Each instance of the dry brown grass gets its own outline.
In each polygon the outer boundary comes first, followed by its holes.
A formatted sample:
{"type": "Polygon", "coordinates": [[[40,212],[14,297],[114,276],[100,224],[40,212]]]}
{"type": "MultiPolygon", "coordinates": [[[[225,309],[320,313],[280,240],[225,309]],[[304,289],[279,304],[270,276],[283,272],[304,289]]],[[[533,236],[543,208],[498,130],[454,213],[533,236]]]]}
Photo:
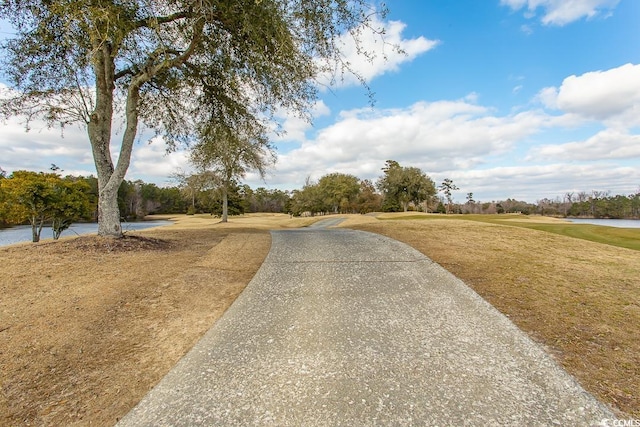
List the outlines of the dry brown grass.
{"type": "Polygon", "coordinates": [[[0,249],[0,388],[0,425],[112,425],[132,408],[202,336],[244,288],[261,264],[270,247],[269,228],[304,226],[309,220],[270,215],[256,218],[238,218],[225,225],[210,216],[180,217],[175,225],[131,234],[122,240],[81,237],[37,244],[24,244],[0,249]]]}
{"type": "MultiPolygon", "coordinates": [[[[26,244],[0,249],[0,387],[0,425],[112,425],[142,398],[213,324],[247,284],[261,264],[270,247],[269,229],[305,226],[318,219],[292,219],[285,215],[246,215],[223,225],[209,216],[177,217],[176,225],[135,233],[120,242],[92,237],[73,238],[54,243],[26,244]]],[[[381,221],[369,216],[352,216],[342,225],[384,234],[410,244],[458,276],[552,352],[565,367],[590,391],[631,416],[640,417],[640,339],[640,252],[633,251],[527,229],[465,221],[381,221]]]]}
{"type": "Polygon", "coordinates": [[[459,277],[551,352],[567,370],[575,376],[585,388],[627,416],[640,417],[640,252],[534,230],[460,220],[427,220],[378,221],[372,218],[360,217],[348,221],[342,225],[383,234],[411,245],[459,277]]]}

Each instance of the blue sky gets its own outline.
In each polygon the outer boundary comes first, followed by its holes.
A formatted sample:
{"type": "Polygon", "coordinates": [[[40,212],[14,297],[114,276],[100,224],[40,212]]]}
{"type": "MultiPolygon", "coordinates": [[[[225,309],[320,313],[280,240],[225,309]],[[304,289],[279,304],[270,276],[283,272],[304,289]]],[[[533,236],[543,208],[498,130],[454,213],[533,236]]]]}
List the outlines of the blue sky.
{"type": "MultiPolygon", "coordinates": [[[[330,172],[341,172],[376,180],[387,158],[423,169],[437,184],[450,177],[460,189],[455,198],[463,202],[466,193],[473,192],[475,201],[487,201],[513,198],[533,202],[542,198],[563,197],[566,192],[609,191],[613,194],[629,194],[640,190],[640,30],[640,0],[436,0],[418,1],[400,0],[389,3],[390,13],[383,22],[376,23],[386,29],[385,42],[401,46],[407,55],[397,55],[386,45],[387,60],[368,63],[351,55],[350,43],[345,44],[346,55],[367,80],[376,98],[372,107],[363,88],[351,78],[320,94],[313,125],[282,113],[280,118],[288,134],[272,138],[279,152],[277,165],[264,182],[250,174],[245,181],[254,187],[289,189],[300,188],[309,176],[313,181],[330,172]]],[[[0,167],[9,171],[19,169],[46,170],[52,161],[70,173],[94,174],[88,144],[83,129],[68,129],[61,140],[59,131],[35,130],[26,135],[15,121],[0,125],[0,167]]],[[[163,185],[177,168],[188,169],[184,151],[165,156],[163,141],[157,140],[148,145],[143,137],[136,146],[127,180],[140,178],[163,185]]],[[[385,45],[376,37],[364,37],[365,48],[379,51],[385,45]]]]}

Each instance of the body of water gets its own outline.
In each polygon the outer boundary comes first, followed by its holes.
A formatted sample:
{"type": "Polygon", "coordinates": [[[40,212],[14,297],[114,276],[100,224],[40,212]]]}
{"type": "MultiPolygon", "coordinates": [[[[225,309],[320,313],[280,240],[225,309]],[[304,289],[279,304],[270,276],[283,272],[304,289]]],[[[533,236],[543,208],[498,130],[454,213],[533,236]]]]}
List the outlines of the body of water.
{"type": "Polygon", "coordinates": [[[640,220],[616,219],[599,219],[567,218],[567,220],[574,223],[583,224],[589,224],[622,228],[640,228],[640,220]]]}
{"type": "MultiPolygon", "coordinates": [[[[5,229],[0,229],[0,246],[4,246],[17,243],[32,241],[31,226],[17,226],[5,229]]],[[[78,223],[73,225],[62,233],[61,237],[77,235],[97,233],[98,227],[98,223],[78,223]]],[[[172,221],[160,220],[154,221],[126,222],[121,223],[123,231],[130,231],[172,224],[172,221]]],[[[44,227],[41,234],[41,241],[52,240],[53,233],[51,227],[44,227]]]]}

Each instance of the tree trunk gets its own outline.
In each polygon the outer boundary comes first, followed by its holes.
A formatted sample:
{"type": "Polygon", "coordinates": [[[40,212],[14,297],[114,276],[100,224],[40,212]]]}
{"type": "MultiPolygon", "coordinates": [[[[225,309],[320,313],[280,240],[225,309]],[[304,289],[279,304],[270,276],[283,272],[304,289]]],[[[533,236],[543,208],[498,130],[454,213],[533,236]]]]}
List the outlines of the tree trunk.
{"type": "Polygon", "coordinates": [[[91,114],[87,127],[97,173],[98,183],[98,234],[102,236],[122,237],[120,222],[120,215],[117,203],[117,187],[114,192],[111,180],[114,171],[114,167],[110,151],[112,121],[114,102],[114,76],[115,68],[109,44],[105,43],[96,49],[94,60],[94,71],[96,78],[96,98],[95,107],[91,114]]]}
{"type": "Polygon", "coordinates": [[[228,222],[228,194],[227,187],[223,185],[222,192],[222,197],[223,201],[222,206],[222,218],[221,222],[225,222],[224,223],[228,222]]]}
{"type": "Polygon", "coordinates": [[[37,218],[31,218],[32,238],[32,242],[34,243],[39,242],[40,238],[40,233],[38,230],[37,218]]]}
{"type": "Polygon", "coordinates": [[[127,90],[125,112],[125,129],[122,139],[117,163],[114,167],[110,149],[116,75],[115,58],[119,46],[113,46],[111,42],[100,37],[93,39],[92,63],[96,84],[95,106],[87,123],[89,136],[98,177],[99,200],[98,205],[98,235],[119,238],[123,236],[120,221],[120,214],[117,202],[117,193],[129,166],[139,118],[138,106],[140,101],[140,88],[154,76],[163,71],[185,63],[194,52],[201,38],[205,20],[197,18],[194,28],[194,33],[187,49],[178,57],[170,61],[160,61],[157,65],[146,67],[132,77],[127,90]]]}
{"type": "Polygon", "coordinates": [[[100,191],[98,203],[98,235],[118,238],[123,236],[122,231],[117,196],[118,194],[117,189],[113,191],[107,188],[104,188],[100,191]]]}
{"type": "Polygon", "coordinates": [[[110,149],[115,84],[114,79],[115,65],[109,43],[103,43],[96,54],[94,65],[94,70],[96,77],[96,105],[88,124],[88,133],[91,144],[98,177],[99,200],[98,205],[98,235],[117,238],[123,237],[120,221],[120,213],[117,201],[117,193],[129,166],[135,137],[137,131],[139,94],[140,86],[150,77],[145,74],[136,76],[130,84],[127,93],[125,112],[126,123],[117,164],[114,166],[111,156],[110,149]]]}
{"type": "Polygon", "coordinates": [[[37,243],[35,242],[39,242],[41,235],[42,230],[44,226],[44,217],[42,217],[32,216],[29,221],[30,221],[31,226],[32,230],[32,242],[37,243]]]}

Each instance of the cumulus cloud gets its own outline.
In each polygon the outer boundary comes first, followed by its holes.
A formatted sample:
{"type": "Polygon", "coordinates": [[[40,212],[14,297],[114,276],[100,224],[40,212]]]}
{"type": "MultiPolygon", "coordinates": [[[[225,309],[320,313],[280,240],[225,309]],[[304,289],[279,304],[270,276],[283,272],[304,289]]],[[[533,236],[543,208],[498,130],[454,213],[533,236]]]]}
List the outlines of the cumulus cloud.
{"type": "Polygon", "coordinates": [[[316,179],[330,172],[342,172],[373,180],[381,175],[381,168],[386,160],[393,159],[404,165],[419,167],[438,182],[447,177],[454,179],[463,191],[472,191],[481,200],[499,199],[506,196],[532,201],[540,197],[553,197],[567,191],[606,190],[623,194],[635,187],[640,180],[640,170],[614,162],[640,157],[640,137],[633,132],[638,116],[637,66],[629,64],[614,69],[567,77],[559,87],[551,87],[541,90],[536,97],[546,108],[561,111],[553,116],[542,110],[531,109],[506,115],[497,115],[493,109],[479,104],[475,93],[455,101],[419,102],[405,108],[380,110],[367,108],[343,111],[338,114],[335,123],[322,129],[311,139],[305,139],[300,147],[280,156],[271,184],[277,187],[300,188],[307,178],[316,179]],[[605,129],[584,140],[535,146],[543,136],[535,136],[547,130],[568,130],[595,122],[605,125],[605,129]],[[531,146],[527,154],[514,154],[531,146]],[[506,166],[490,167],[503,161],[506,166]]]}
{"type": "Polygon", "coordinates": [[[58,128],[48,128],[44,123],[37,121],[30,123],[30,131],[26,133],[24,124],[17,119],[13,118],[3,123],[0,135],[0,167],[9,172],[17,170],[32,170],[47,171],[53,162],[63,169],[65,174],[86,174],[93,170],[93,164],[90,147],[86,131],[78,126],[69,126],[62,130],[58,128]]]}
{"type": "Polygon", "coordinates": [[[533,148],[529,154],[528,159],[533,160],[558,160],[587,161],[607,159],[625,159],[640,158],[640,135],[636,135],[615,129],[606,129],[583,141],[578,141],[555,145],[544,145],[533,148]]]}
{"type": "Polygon", "coordinates": [[[360,83],[356,75],[360,76],[367,82],[390,71],[397,71],[402,63],[409,62],[418,56],[436,47],[440,42],[436,40],[430,40],[422,36],[410,39],[403,38],[402,33],[406,27],[404,23],[397,21],[384,22],[374,19],[370,28],[359,28],[357,33],[360,40],[358,44],[352,35],[348,34],[343,35],[338,42],[341,47],[344,61],[355,74],[347,72],[343,75],[339,72],[322,74],[317,80],[323,85],[343,86],[356,85],[360,83]],[[381,31],[382,35],[375,32],[371,28],[381,31]],[[369,55],[364,55],[360,52],[369,52],[369,55]]]}
{"type": "Polygon", "coordinates": [[[483,158],[504,153],[512,149],[516,142],[551,124],[549,117],[541,112],[532,111],[501,117],[492,115],[490,109],[464,100],[457,101],[419,102],[404,109],[373,110],[365,109],[342,112],[335,124],[321,130],[313,140],[306,141],[297,149],[285,154],[281,154],[277,165],[278,177],[286,183],[300,187],[308,174],[313,180],[329,172],[341,172],[354,174],[362,178],[376,179],[380,174],[380,169],[389,158],[404,164],[419,167],[429,173],[450,169],[475,167],[483,163],[483,158]]]}
{"type": "MultiPolygon", "coordinates": [[[[18,170],[48,171],[52,163],[61,168],[63,175],[97,175],[86,130],[83,126],[71,125],[62,130],[58,128],[49,128],[40,121],[34,120],[30,125],[31,130],[26,133],[24,124],[17,118],[11,118],[1,125],[0,140],[0,167],[9,173],[18,170]]],[[[160,138],[156,138],[149,143],[145,136],[141,136],[134,148],[127,177],[141,178],[150,182],[166,182],[169,176],[178,169],[188,167],[187,156],[185,151],[166,154],[166,144],[160,138]]],[[[111,150],[113,161],[117,162],[120,134],[114,132],[111,150]]]]}
{"type": "Polygon", "coordinates": [[[588,72],[579,76],[574,75],[566,77],[559,88],[551,87],[545,88],[538,93],[538,99],[547,107],[578,115],[588,119],[601,121],[611,126],[622,127],[626,128],[640,125],[640,65],[626,64],[619,67],[603,71],[588,72]]]}
{"type": "Polygon", "coordinates": [[[558,89],[555,87],[546,87],[539,91],[535,98],[538,102],[542,103],[546,107],[550,109],[558,109],[557,101],[558,95],[558,89]]]}
{"type": "Polygon", "coordinates": [[[534,16],[538,8],[542,8],[544,12],[540,20],[545,25],[552,25],[563,26],[570,23],[585,17],[589,19],[593,18],[599,15],[609,15],[619,2],[619,0],[501,0],[501,4],[508,6],[513,10],[519,10],[526,7],[525,17],[529,18],[534,16]]]}

